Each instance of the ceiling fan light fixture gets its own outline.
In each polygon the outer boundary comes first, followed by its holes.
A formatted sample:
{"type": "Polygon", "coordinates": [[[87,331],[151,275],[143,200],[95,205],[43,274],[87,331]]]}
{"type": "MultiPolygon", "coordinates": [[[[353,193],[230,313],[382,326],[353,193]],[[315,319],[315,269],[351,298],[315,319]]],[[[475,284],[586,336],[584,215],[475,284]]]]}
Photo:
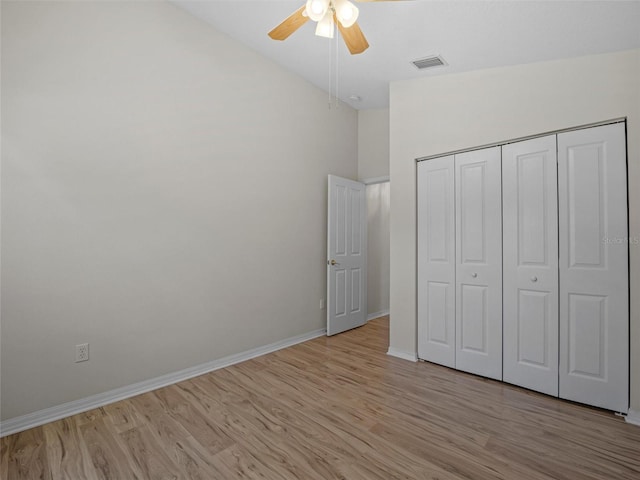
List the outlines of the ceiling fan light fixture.
{"type": "Polygon", "coordinates": [[[333,14],[331,11],[327,11],[325,15],[317,24],[315,35],[318,36],[332,39],[334,36],[334,25],[333,14]]]}
{"type": "Polygon", "coordinates": [[[312,20],[318,22],[322,20],[326,15],[329,8],[330,0],[307,0],[305,11],[308,17],[312,20]]]}
{"type": "Polygon", "coordinates": [[[357,20],[359,14],[359,10],[354,4],[347,0],[333,0],[336,16],[341,25],[345,28],[351,27],[357,20]]]}

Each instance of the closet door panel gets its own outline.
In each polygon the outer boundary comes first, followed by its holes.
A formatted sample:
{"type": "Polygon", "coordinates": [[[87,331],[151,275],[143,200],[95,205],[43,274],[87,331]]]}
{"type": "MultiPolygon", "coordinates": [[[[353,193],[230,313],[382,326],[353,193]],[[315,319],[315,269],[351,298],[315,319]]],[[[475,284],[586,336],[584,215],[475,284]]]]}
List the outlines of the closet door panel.
{"type": "Polygon", "coordinates": [[[455,156],[456,212],[456,368],[464,371],[502,380],[502,255],[501,212],[501,159],[500,146],[461,154],[455,156]]]}
{"type": "Polygon", "coordinates": [[[461,308],[460,315],[461,323],[460,342],[461,350],[465,352],[474,352],[486,355],[489,355],[487,338],[489,335],[489,316],[487,300],[489,287],[485,286],[462,284],[460,294],[460,304],[461,308]]]}
{"type": "Polygon", "coordinates": [[[455,265],[454,156],[449,156],[418,163],[418,185],[418,358],[455,368],[455,265]]]}
{"type": "Polygon", "coordinates": [[[503,375],[504,381],[552,395],[558,396],[558,277],[557,178],[556,135],[505,145],[502,150],[503,217],[503,330],[504,340],[503,375]]]}
{"type": "Polygon", "coordinates": [[[560,257],[560,397],[621,412],[628,411],[629,341],[628,248],[626,157],[624,123],[558,134],[560,257]]]}

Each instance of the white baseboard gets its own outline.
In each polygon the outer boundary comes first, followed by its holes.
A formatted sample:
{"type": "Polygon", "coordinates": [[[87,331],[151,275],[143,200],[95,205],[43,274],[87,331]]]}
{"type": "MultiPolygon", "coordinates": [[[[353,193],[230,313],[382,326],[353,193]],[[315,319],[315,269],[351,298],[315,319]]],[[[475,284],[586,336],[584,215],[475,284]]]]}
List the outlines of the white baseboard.
{"type": "Polygon", "coordinates": [[[635,425],[640,426],[640,411],[637,411],[630,409],[627,414],[625,418],[625,422],[635,425]]]}
{"type": "Polygon", "coordinates": [[[389,348],[387,354],[388,355],[396,357],[402,359],[414,362],[417,362],[418,358],[416,353],[408,352],[397,349],[390,347],[389,348]]]}
{"type": "Polygon", "coordinates": [[[0,437],[16,433],[109,404],[198,376],[288,347],[325,335],[327,329],[320,329],[270,344],[182,370],[80,399],[0,422],[0,437]]]}
{"type": "Polygon", "coordinates": [[[385,309],[387,310],[383,310],[376,312],[368,314],[367,318],[367,322],[368,321],[387,315],[389,315],[390,312],[389,309],[385,309]]]}

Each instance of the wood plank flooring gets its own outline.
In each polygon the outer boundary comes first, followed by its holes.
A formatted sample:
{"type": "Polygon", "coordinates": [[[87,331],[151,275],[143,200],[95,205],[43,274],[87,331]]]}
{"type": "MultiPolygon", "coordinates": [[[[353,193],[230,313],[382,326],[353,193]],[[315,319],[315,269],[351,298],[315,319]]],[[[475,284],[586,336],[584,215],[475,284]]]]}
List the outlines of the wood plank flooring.
{"type": "Polygon", "coordinates": [[[0,479],[117,479],[243,479],[376,480],[409,479],[456,480],[462,479],[607,480],[640,480],[640,429],[605,411],[565,402],[508,385],[422,362],[416,364],[387,356],[388,318],[381,318],[358,329],[331,338],[324,337],[136,397],[1,439],[0,479]]]}

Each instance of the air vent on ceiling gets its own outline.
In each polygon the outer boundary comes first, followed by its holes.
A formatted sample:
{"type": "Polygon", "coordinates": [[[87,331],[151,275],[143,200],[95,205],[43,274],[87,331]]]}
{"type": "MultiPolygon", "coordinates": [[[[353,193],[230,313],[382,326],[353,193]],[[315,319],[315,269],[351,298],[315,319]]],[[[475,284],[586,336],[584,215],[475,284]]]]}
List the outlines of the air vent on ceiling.
{"type": "Polygon", "coordinates": [[[448,65],[441,56],[432,56],[414,61],[412,63],[415,67],[419,69],[423,69],[448,65]]]}

